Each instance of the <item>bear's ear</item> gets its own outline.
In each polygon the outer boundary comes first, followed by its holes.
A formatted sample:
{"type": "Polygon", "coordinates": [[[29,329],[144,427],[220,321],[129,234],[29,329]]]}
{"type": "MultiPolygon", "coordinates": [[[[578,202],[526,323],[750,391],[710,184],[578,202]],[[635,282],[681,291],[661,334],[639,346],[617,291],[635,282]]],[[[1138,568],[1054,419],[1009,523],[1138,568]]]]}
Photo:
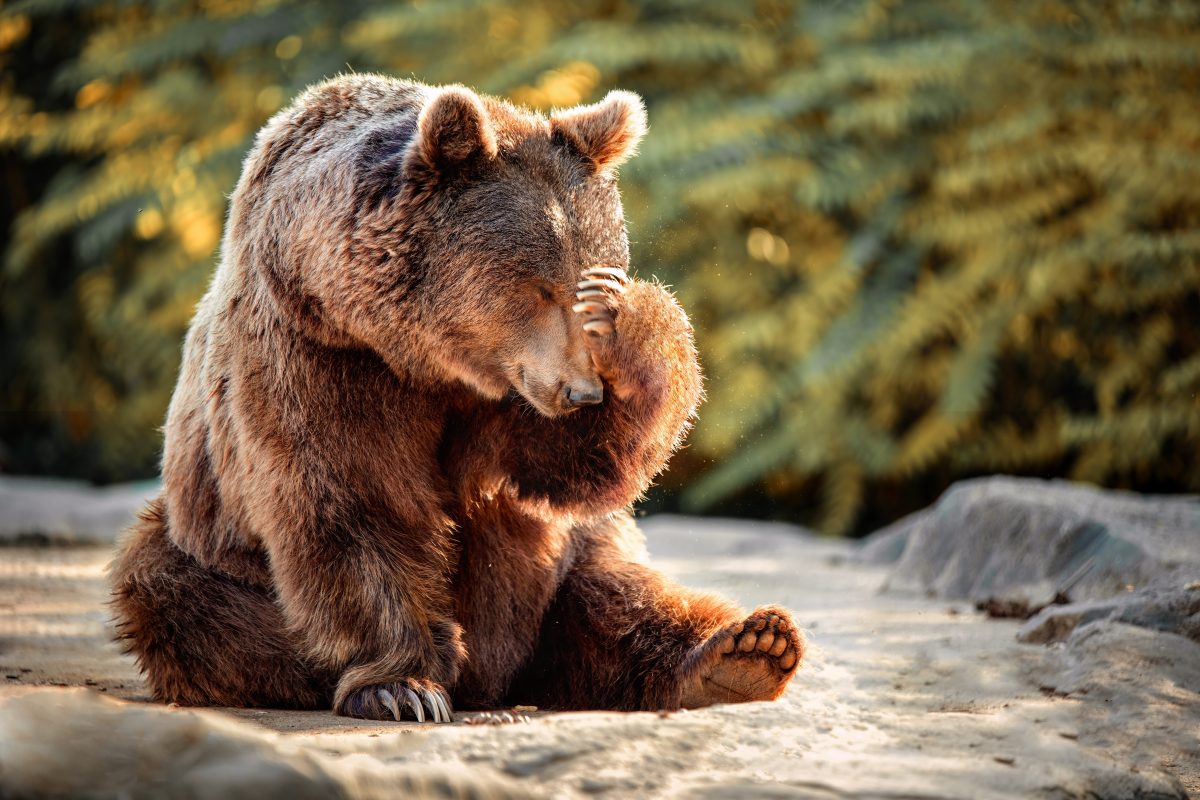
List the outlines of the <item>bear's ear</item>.
{"type": "Polygon", "coordinates": [[[592,163],[597,172],[614,169],[632,157],[647,128],[646,110],[641,98],[632,92],[611,90],[601,102],[566,110],[553,115],[550,120],[553,132],[565,139],[572,148],[592,163]]]}
{"type": "Polygon", "coordinates": [[[455,85],[440,88],[428,101],[418,117],[416,138],[411,153],[410,165],[423,167],[438,173],[455,169],[477,155],[491,159],[497,155],[497,144],[491,122],[479,96],[466,87],[455,85]]]}

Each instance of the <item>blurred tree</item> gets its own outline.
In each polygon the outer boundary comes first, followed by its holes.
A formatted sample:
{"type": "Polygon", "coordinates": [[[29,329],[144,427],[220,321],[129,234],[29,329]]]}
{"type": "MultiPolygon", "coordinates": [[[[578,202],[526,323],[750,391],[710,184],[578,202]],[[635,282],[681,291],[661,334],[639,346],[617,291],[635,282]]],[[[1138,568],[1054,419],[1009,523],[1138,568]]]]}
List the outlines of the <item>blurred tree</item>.
{"type": "Polygon", "coordinates": [[[650,104],[652,132],[624,179],[639,271],[673,282],[694,316],[710,377],[710,398],[692,443],[670,475],[688,508],[748,508],[737,499],[766,491],[775,511],[812,520],[831,533],[882,520],[927,501],[953,478],[992,471],[1064,475],[1111,485],[1200,490],[1200,110],[1200,6],[1189,0],[1018,0],[681,2],[346,2],[23,0],[0,13],[0,145],[13,213],[2,272],[5,386],[0,434],[14,467],[107,479],[152,473],[183,328],[211,272],[227,194],[255,129],[302,87],[341,70],[380,70],[437,83],[461,81],[541,109],[593,100],[617,84],[641,92],[650,104]]]}

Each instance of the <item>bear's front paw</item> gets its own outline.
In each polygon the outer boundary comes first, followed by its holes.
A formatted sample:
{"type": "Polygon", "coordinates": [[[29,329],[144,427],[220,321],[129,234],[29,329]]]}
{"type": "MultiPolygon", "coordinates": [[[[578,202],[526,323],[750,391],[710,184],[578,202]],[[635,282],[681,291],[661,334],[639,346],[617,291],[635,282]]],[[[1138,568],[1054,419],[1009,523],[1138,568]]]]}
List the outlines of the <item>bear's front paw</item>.
{"type": "Polygon", "coordinates": [[[614,382],[611,348],[615,339],[622,300],[630,279],[624,270],[617,266],[593,266],[582,271],[582,280],[577,283],[576,301],[572,309],[579,317],[593,364],[602,377],[614,382]]]}
{"type": "Polygon", "coordinates": [[[433,681],[418,679],[403,679],[399,681],[364,686],[349,693],[335,711],[339,715],[376,720],[391,720],[414,719],[418,722],[425,722],[427,718],[434,723],[453,721],[450,698],[446,690],[433,681]]]}
{"type": "Polygon", "coordinates": [[[593,266],[582,271],[582,280],[578,281],[576,296],[578,301],[571,309],[580,316],[583,330],[587,333],[590,345],[598,343],[615,332],[615,322],[621,298],[630,280],[625,271],[617,266],[593,266]]]}
{"type": "Polygon", "coordinates": [[[783,692],[803,658],[804,640],[785,609],[772,606],[758,609],[744,621],[721,630],[693,650],[683,666],[681,705],[686,708],[698,708],[717,703],[743,702],[775,699],[783,692]]]}

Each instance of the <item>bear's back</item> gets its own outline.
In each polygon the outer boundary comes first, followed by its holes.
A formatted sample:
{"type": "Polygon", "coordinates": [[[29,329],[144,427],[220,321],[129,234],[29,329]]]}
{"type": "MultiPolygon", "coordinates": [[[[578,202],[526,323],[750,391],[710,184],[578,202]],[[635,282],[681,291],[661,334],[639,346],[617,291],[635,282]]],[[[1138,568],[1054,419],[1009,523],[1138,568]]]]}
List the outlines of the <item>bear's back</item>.
{"type": "Polygon", "coordinates": [[[239,203],[256,205],[264,195],[300,191],[335,180],[354,183],[363,167],[402,157],[415,131],[416,119],[430,89],[422,84],[374,75],[339,76],[306,90],[291,105],[274,116],[259,133],[245,163],[243,173],[233,197],[235,208],[239,203]]]}

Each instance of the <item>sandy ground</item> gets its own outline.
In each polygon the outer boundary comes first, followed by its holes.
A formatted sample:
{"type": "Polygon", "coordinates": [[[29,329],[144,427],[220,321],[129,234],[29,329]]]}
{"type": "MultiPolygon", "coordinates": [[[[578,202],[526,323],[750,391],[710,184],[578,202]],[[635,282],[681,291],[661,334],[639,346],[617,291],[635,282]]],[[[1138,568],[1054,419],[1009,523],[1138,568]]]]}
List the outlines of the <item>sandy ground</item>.
{"type": "MultiPolygon", "coordinates": [[[[779,601],[793,609],[810,637],[810,656],[782,700],[669,714],[533,713],[529,722],[501,725],[467,724],[475,714],[459,714],[453,726],[364,723],[320,713],[242,710],[160,712],[150,705],[132,663],[107,639],[104,574],[110,547],[0,547],[0,784],[10,791],[93,790],[123,776],[76,779],[88,757],[111,764],[116,752],[158,747],[155,725],[198,725],[208,743],[226,742],[227,751],[281,759],[303,785],[322,789],[304,796],[384,796],[370,786],[399,787],[405,769],[439,770],[432,796],[485,796],[489,787],[512,796],[601,797],[809,798],[1182,797],[1200,793],[1200,645],[1181,637],[1106,623],[1051,648],[1016,643],[1016,622],[987,620],[966,605],[880,593],[886,570],[850,563],[848,545],[804,536],[784,526],[658,517],[645,523],[655,564],[686,584],[723,591],[747,606],[779,601]],[[122,737],[131,725],[145,734],[139,742],[122,737]],[[120,699],[119,705],[91,701],[93,694],[120,699]]],[[[201,785],[238,796],[207,772],[201,785]]],[[[175,766],[138,780],[171,780],[175,766]]],[[[188,756],[192,778],[199,756],[188,756]]]]}

